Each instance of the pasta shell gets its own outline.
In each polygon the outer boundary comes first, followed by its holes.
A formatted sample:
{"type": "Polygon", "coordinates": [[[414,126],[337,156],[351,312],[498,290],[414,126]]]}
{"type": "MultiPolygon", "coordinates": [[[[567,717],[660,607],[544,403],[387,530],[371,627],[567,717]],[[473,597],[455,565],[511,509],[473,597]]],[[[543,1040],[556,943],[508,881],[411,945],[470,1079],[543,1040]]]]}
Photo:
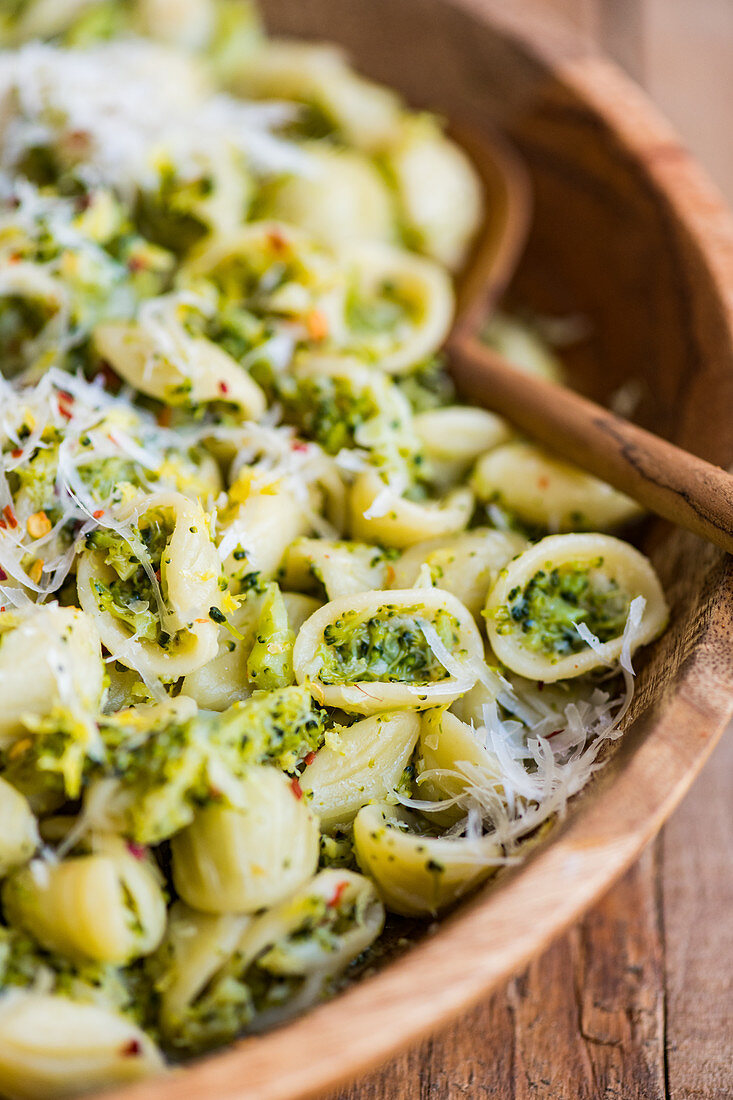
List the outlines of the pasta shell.
{"type": "Polygon", "coordinates": [[[303,624],[296,639],[293,660],[297,682],[309,685],[313,696],[324,705],[340,707],[350,713],[369,714],[396,709],[424,709],[452,701],[474,684],[477,678],[476,661],[482,658],[483,646],[474,620],[456,597],[438,589],[409,589],[386,593],[379,591],[344,597],[325,605],[303,624]],[[445,632],[448,644],[443,643],[437,629],[445,632]]]}
{"type": "Polygon", "coordinates": [[[76,1002],[63,997],[34,992],[12,991],[0,996],[0,1091],[10,1100],[63,1100],[117,1085],[130,1084],[162,1071],[166,1067],[163,1058],[149,1037],[126,1018],[100,1005],[76,1002]]]}
{"type": "Polygon", "coordinates": [[[417,825],[417,819],[407,811],[381,803],[367,806],[360,810],[354,822],[354,839],[357,858],[361,867],[376,883],[386,907],[393,912],[408,916],[434,916],[449,907],[491,875],[501,864],[501,849],[488,836],[479,839],[432,837],[407,830],[417,825]]]}
{"type": "Polygon", "coordinates": [[[645,602],[642,616],[629,641],[629,653],[657,637],[668,621],[667,603],[659,581],[649,560],[631,545],[611,536],[596,534],[551,535],[530,547],[507,566],[489,593],[485,613],[489,639],[496,656],[510,669],[528,678],[548,683],[581,675],[594,668],[613,664],[621,657],[624,631],[632,598],[642,596],[645,602]],[[589,632],[591,637],[603,629],[604,637],[591,645],[575,624],[589,632]]]}
{"type": "Polygon", "coordinates": [[[395,714],[385,713],[358,721],[339,734],[337,743],[322,747],[300,776],[300,784],[304,792],[311,797],[310,805],[320,820],[321,828],[327,831],[335,826],[349,824],[360,808],[370,801],[384,799],[397,787],[409,762],[418,737],[420,722],[416,714],[404,712],[395,714]]]}
{"type": "Polygon", "coordinates": [[[236,801],[236,806],[212,805],[200,809],[192,824],[172,838],[173,876],[178,894],[192,907],[208,913],[250,913],[275,904],[291,893],[314,873],[318,859],[318,825],[296,786],[274,767],[254,766],[229,793],[236,801]]]}
{"type": "Polygon", "coordinates": [[[98,841],[98,850],[90,855],[74,856],[54,863],[38,859],[26,868],[13,872],[4,884],[2,896],[6,914],[10,923],[30,933],[46,948],[78,960],[86,959],[121,964],[154,951],[163,936],[166,920],[166,904],[157,874],[152,864],[133,855],[120,838],[109,836],[98,841]]]}

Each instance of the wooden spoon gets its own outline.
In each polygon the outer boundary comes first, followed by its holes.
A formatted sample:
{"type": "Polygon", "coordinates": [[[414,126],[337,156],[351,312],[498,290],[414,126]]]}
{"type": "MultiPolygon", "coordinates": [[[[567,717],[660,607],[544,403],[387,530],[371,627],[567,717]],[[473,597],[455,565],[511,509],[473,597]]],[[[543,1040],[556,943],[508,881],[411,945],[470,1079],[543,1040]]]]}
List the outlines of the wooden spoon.
{"type": "Polygon", "coordinates": [[[733,475],[636,426],[565,387],[521,371],[480,340],[481,327],[512,274],[524,245],[530,218],[531,195],[527,174],[515,153],[499,137],[453,131],[477,167],[484,182],[489,212],[470,261],[459,280],[457,318],[447,343],[452,375],[463,395],[489,407],[559,455],[610,484],[653,511],[733,554],[733,475]]]}

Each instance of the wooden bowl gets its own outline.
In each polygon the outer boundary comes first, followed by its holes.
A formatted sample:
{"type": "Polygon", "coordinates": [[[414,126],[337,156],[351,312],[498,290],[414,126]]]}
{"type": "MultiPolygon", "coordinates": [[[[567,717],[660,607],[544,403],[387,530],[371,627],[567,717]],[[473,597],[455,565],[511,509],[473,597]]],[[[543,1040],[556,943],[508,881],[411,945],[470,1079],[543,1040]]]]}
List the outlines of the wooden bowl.
{"type": "MultiPolygon", "coordinates": [[[[711,461],[728,466],[733,456],[733,224],[716,193],[639,91],[606,61],[584,54],[550,24],[497,0],[263,0],[264,15],[274,32],[341,41],[365,72],[402,90],[411,101],[476,125],[501,123],[521,151],[534,179],[535,215],[528,250],[512,290],[517,299],[545,313],[579,313],[590,320],[589,337],[570,359],[574,381],[586,392],[603,400],[628,379],[639,384],[638,420],[711,461]]],[[[730,558],[659,521],[649,522],[643,538],[671,597],[672,619],[668,633],[640,660],[637,690],[625,738],[605,770],[573,804],[567,819],[522,866],[489,885],[412,948],[337,998],[278,1031],[241,1042],[178,1073],[113,1094],[117,1100],[298,1100],[355,1075],[470,1005],[523,965],[595,900],[639,854],[683,796],[715,744],[733,709],[733,580],[730,558]]]]}

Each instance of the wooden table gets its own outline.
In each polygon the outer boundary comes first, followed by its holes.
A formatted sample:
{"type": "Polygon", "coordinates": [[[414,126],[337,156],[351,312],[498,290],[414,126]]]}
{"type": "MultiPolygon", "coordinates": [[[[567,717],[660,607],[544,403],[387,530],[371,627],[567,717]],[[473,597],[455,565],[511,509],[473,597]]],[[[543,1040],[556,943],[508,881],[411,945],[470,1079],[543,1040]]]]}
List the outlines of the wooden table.
{"type": "MultiPolygon", "coordinates": [[[[354,1085],[329,1096],[328,1100],[617,1100],[731,1100],[733,1096],[733,732],[731,728],[687,798],[653,846],[604,900],[532,965],[454,1026],[354,1085]]],[[[728,196],[733,201],[733,0],[534,0],[563,13],[645,84],[728,196]]]]}

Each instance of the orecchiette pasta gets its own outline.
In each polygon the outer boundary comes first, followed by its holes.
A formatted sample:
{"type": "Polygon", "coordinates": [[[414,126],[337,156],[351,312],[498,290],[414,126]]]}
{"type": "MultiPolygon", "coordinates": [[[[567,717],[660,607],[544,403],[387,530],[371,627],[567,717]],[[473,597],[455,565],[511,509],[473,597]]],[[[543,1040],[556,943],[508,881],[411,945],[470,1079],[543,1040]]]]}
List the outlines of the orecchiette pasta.
{"type": "Polygon", "coordinates": [[[303,353],[294,361],[293,372],[298,387],[299,421],[331,453],[353,445],[382,454],[393,461],[400,455],[408,455],[419,447],[419,441],[411,426],[412,416],[409,403],[392,380],[376,366],[366,365],[355,356],[303,353]]]}
{"type": "Polygon", "coordinates": [[[207,518],[200,504],[175,493],[151,494],[116,510],[111,537],[94,534],[87,541],[87,547],[80,557],[77,570],[77,588],[80,605],[96,624],[103,642],[120,662],[145,674],[173,680],[207,664],[217,653],[217,624],[210,612],[217,609],[220,598],[218,579],[220,565],[208,532],[207,518]]]}
{"type": "Polygon", "coordinates": [[[360,810],[354,822],[355,851],[361,867],[376,882],[383,901],[390,911],[410,916],[436,915],[489,877],[501,864],[501,849],[489,836],[477,839],[436,837],[409,829],[419,829],[420,821],[406,810],[381,803],[367,806],[360,810]]]}
{"type": "Polygon", "coordinates": [[[336,742],[321,748],[301,776],[300,783],[304,792],[311,797],[310,805],[318,815],[322,829],[329,830],[334,826],[348,824],[362,806],[371,801],[384,799],[399,785],[416,743],[420,727],[419,716],[408,712],[375,715],[357,722],[340,733],[336,742]]]}
{"type": "Polygon", "coordinates": [[[345,255],[351,274],[352,285],[345,303],[344,317],[333,332],[336,342],[365,356],[385,372],[398,375],[406,372],[436,352],[447,336],[453,318],[454,298],[450,280],[443,269],[431,261],[385,243],[367,242],[352,246],[345,255]]]}
{"type": "MultiPolygon", "coordinates": [[[[253,198],[253,181],[242,165],[241,159],[233,148],[203,151],[195,170],[183,168],[172,159],[162,158],[156,161],[157,177],[146,183],[138,200],[137,219],[141,230],[154,244],[180,256],[188,255],[193,248],[234,233],[239,229],[243,212],[247,210],[253,198]]],[[[158,304],[154,299],[145,304],[144,310],[157,311],[158,304]]]]}
{"type": "Polygon", "coordinates": [[[318,828],[316,820],[303,800],[299,787],[270,767],[255,767],[234,785],[231,795],[235,805],[211,805],[200,810],[192,824],[172,839],[173,875],[178,894],[192,907],[208,913],[250,913],[274,904],[283,899],[314,873],[318,858],[318,828]]]}
{"type": "Polygon", "coordinates": [[[326,974],[336,973],[361,953],[381,930],[384,919],[384,912],[372,883],[359,874],[345,870],[332,869],[321,872],[278,907],[259,917],[246,928],[239,944],[239,954],[247,961],[257,958],[264,949],[273,948],[268,960],[268,966],[272,973],[300,975],[314,970],[326,974]],[[334,930],[337,941],[319,952],[315,944],[287,939],[302,926],[304,910],[319,900],[336,913],[332,914],[342,926],[339,931],[334,930]]]}
{"type": "Polygon", "coordinates": [[[128,1019],[99,1004],[76,1002],[61,996],[16,990],[4,993],[0,999],[0,1090],[11,1100],[61,1100],[116,1085],[130,1084],[164,1069],[163,1058],[147,1034],[128,1019]]]}
{"type": "Polygon", "coordinates": [[[268,997],[266,991],[254,1022],[257,1030],[283,1021],[320,997],[329,980],[341,972],[375,940],[384,925],[384,909],[372,882],[360,875],[345,870],[324,870],[280,905],[254,920],[246,929],[238,946],[237,968],[246,975],[258,972],[270,978],[275,996],[268,997]],[[283,1001],[283,992],[287,998],[288,987],[292,999],[283,1001]]]}
{"type": "MultiPolygon", "coordinates": [[[[546,534],[571,527],[614,528],[638,514],[630,500],[518,438],[497,415],[459,402],[442,348],[455,316],[454,274],[470,254],[482,218],[495,218],[475,168],[434,116],[410,111],[397,94],[359,76],[333,46],[267,39],[253,4],[221,0],[15,0],[0,5],[0,1013],[0,1093],[12,1100],[54,1100],[139,1079],[174,1062],[279,1023],[330,996],[379,959],[385,911],[426,919],[447,909],[540,837],[594,772],[631,706],[633,652],[663,629],[667,607],[652,565],[628,544],[601,534],[546,534]]],[[[524,321],[494,313],[481,336],[524,370],[559,378],[561,364],[546,344],[579,331],[577,318],[524,321]]]]}
{"type": "Polygon", "coordinates": [[[63,323],[70,310],[69,294],[62,282],[35,264],[21,261],[0,271],[0,299],[10,314],[15,331],[7,360],[3,364],[3,374],[9,378],[27,371],[37,375],[53,364],[55,357],[54,348],[63,329],[63,323]]]}
{"type": "Polygon", "coordinates": [[[272,493],[253,493],[223,517],[221,544],[232,548],[223,560],[223,570],[234,585],[256,574],[263,581],[273,580],[279,568],[287,549],[298,536],[307,534],[311,530],[306,509],[296,497],[285,489],[279,489],[272,493]]]}
{"type": "Polygon", "coordinates": [[[122,378],[142,392],[172,405],[187,404],[194,406],[214,402],[235,405],[246,418],[258,419],[265,410],[265,395],[243,368],[228,354],[209,339],[189,335],[181,323],[172,318],[156,319],[154,323],[111,321],[98,326],[94,334],[96,348],[122,378]]]}
{"type": "Polygon", "coordinates": [[[476,618],[483,609],[488,591],[502,568],[528,545],[527,540],[518,534],[484,528],[475,528],[468,532],[418,543],[404,551],[393,567],[392,587],[407,588],[416,583],[424,566],[428,567],[433,584],[456,595],[476,618]]]}
{"type": "Polygon", "coordinates": [[[641,597],[645,602],[642,616],[628,642],[629,653],[656,637],[667,623],[668,611],[662,588],[648,559],[627,543],[610,536],[593,534],[566,534],[547,537],[525,551],[503,571],[489,594],[485,612],[488,634],[494,652],[506,666],[524,677],[549,682],[578,676],[594,668],[613,664],[621,655],[625,629],[632,599],[641,597]]]}
{"type": "Polygon", "coordinates": [[[458,270],[463,263],[482,215],[483,199],[480,182],[475,169],[462,149],[445,137],[433,119],[422,115],[403,124],[397,139],[384,156],[388,171],[395,183],[402,217],[409,229],[409,235],[419,249],[452,270],[458,270]],[[425,180],[430,180],[430,187],[425,186],[425,180]]]}
{"type": "Polygon", "coordinates": [[[438,589],[369,592],[332,601],[314,614],[301,628],[295,643],[293,659],[297,682],[308,684],[316,699],[327,706],[335,706],[352,713],[370,714],[400,708],[419,710],[449,702],[470,688],[477,679],[476,661],[482,659],[482,642],[473,618],[455,596],[438,589]]]}
{"type": "Polygon", "coordinates": [[[465,816],[465,809],[459,800],[472,783],[484,790],[495,785],[498,799],[501,794],[501,766],[495,755],[482,743],[474,727],[442,708],[425,712],[422,719],[418,754],[417,787],[420,797],[436,803],[436,810],[424,810],[429,820],[448,826],[453,825],[465,816]]]}
{"type": "Polygon", "coordinates": [[[104,668],[101,657],[99,636],[93,618],[76,609],[50,605],[22,611],[0,611],[0,685],[4,705],[0,714],[0,747],[6,747],[28,730],[26,716],[43,716],[58,706],[77,707],[91,713],[100,705],[104,684],[104,668]]]}
{"type": "Polygon", "coordinates": [[[429,461],[431,478],[439,484],[449,487],[460,481],[470,467],[481,455],[507,441],[512,433],[507,423],[494,414],[479,408],[459,406],[449,406],[423,412],[414,417],[414,427],[429,461]]]}
{"type": "Polygon", "coordinates": [[[4,779],[0,778],[0,878],[4,876],[12,869],[27,862],[33,855],[39,844],[39,835],[36,819],[27,800],[17,789],[4,779]]]}
{"type": "Polygon", "coordinates": [[[361,149],[372,150],[384,145],[396,134],[401,116],[398,100],[393,93],[358,76],[349,68],[342,53],[335,46],[275,39],[255,53],[237,73],[237,87],[247,95],[258,97],[285,97],[310,104],[324,115],[349,144],[361,149]]]}
{"type": "Polygon", "coordinates": [[[516,440],[487,453],[478,463],[472,478],[472,484],[478,498],[484,501],[495,501],[504,504],[522,520],[541,525],[552,531],[613,529],[641,515],[642,510],[635,502],[602,481],[552,456],[533,444],[516,440]]]}
{"type": "Polygon", "coordinates": [[[338,542],[334,540],[299,538],[292,543],[287,553],[283,571],[283,582],[291,588],[311,588],[314,583],[322,585],[329,600],[383,587],[386,581],[389,567],[384,555],[372,545],[350,542],[338,542]]]}
{"type": "Polygon", "coordinates": [[[384,924],[384,909],[371,881],[347,870],[324,870],[297,890],[286,900],[254,918],[238,916],[205,916],[177,903],[173,911],[169,937],[160,952],[163,1027],[167,1038],[174,1046],[201,1050],[230,1038],[244,1030],[256,1030],[284,1020],[320,998],[331,981],[376,939],[384,924]]]}
{"type": "Polygon", "coordinates": [[[323,148],[315,142],[312,147],[306,147],[309,163],[309,173],[289,177],[278,186],[267,204],[267,214],[275,219],[299,226],[337,251],[355,240],[391,241],[395,235],[395,217],[392,200],[388,187],[376,167],[366,157],[347,149],[323,148]]]}
{"type": "Polygon", "coordinates": [[[563,381],[563,371],[561,362],[548,346],[531,327],[498,311],[488,321],[483,335],[486,342],[506,358],[516,367],[530,374],[535,374],[553,381],[563,381]]]}
{"type": "Polygon", "coordinates": [[[120,964],[153,952],[163,937],[166,919],[166,905],[157,870],[146,858],[133,854],[119,837],[104,837],[99,839],[92,854],[71,857],[52,863],[39,859],[8,877],[2,889],[3,906],[10,923],[32,934],[46,948],[76,959],[88,959],[120,964]]]}
{"type": "Polygon", "coordinates": [[[396,489],[385,483],[374,470],[358,474],[351,489],[349,504],[351,533],[354,538],[396,548],[404,548],[429,539],[455,534],[467,526],[473,510],[473,495],[469,489],[459,488],[437,501],[415,501],[407,499],[396,489]]]}
{"type": "Polygon", "coordinates": [[[164,965],[163,975],[158,984],[161,1000],[161,1025],[166,1036],[172,1038],[184,1028],[192,1006],[207,985],[234,953],[244,931],[252,920],[250,916],[233,913],[209,914],[191,908],[179,900],[170,908],[166,939],[161,949],[164,965]]]}
{"type": "Polygon", "coordinates": [[[235,235],[204,246],[189,260],[186,275],[195,280],[204,277],[215,285],[223,301],[234,307],[239,305],[254,312],[304,321],[309,328],[308,335],[318,344],[325,337],[342,307],[343,292],[338,280],[336,263],[332,255],[305,232],[284,222],[262,221],[243,226],[235,235]],[[318,328],[313,324],[318,316],[318,328]]]}

